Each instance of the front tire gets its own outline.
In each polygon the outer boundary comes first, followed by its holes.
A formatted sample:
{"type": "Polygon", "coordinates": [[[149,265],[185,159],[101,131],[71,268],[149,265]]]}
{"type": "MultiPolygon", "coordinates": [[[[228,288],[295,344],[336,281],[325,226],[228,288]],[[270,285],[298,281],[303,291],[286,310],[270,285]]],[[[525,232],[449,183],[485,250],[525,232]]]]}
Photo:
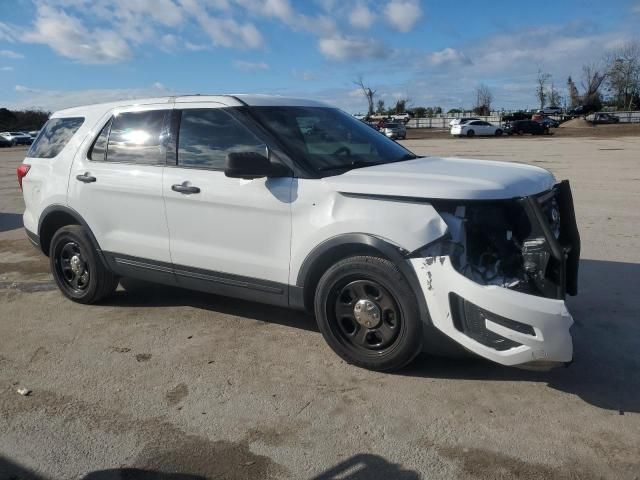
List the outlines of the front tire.
{"type": "Polygon", "coordinates": [[[118,285],[118,278],[108,270],[96,253],[87,231],[81,225],[69,225],[59,229],[51,240],[49,256],[51,269],[55,282],[63,294],[73,301],[84,304],[96,303],[112,294],[118,285]]]}
{"type": "Polygon", "coordinates": [[[499,129],[495,131],[495,136],[502,136],[503,132],[503,131],[499,129]]]}
{"type": "Polygon", "coordinates": [[[466,136],[470,138],[474,136],[475,134],[474,130],[469,130],[466,135],[466,136]]]}
{"type": "Polygon", "coordinates": [[[390,371],[399,369],[411,362],[420,351],[422,343],[421,321],[416,299],[410,285],[396,266],[388,260],[370,256],[357,256],[347,258],[330,267],[320,279],[315,296],[315,313],[319,328],[330,347],[347,362],[363,368],[380,371],[390,371]]]}

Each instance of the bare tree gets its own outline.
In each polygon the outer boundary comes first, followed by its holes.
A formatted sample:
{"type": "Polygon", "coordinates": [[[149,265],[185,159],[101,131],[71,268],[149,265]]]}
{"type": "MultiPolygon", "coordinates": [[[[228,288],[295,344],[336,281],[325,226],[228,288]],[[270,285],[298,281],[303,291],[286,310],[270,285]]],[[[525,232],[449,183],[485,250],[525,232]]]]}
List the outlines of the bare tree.
{"type": "Polygon", "coordinates": [[[376,93],[376,90],[374,90],[364,84],[364,80],[361,74],[354,82],[358,86],[359,86],[362,91],[363,95],[367,98],[368,104],[368,114],[369,116],[374,114],[374,97],[376,93]]]}
{"type": "Polygon", "coordinates": [[[484,84],[480,84],[476,89],[476,102],[474,110],[478,115],[489,115],[491,110],[491,104],[493,100],[493,96],[488,86],[484,84]]]}
{"type": "Polygon", "coordinates": [[[581,101],[579,92],[571,76],[569,76],[567,80],[567,88],[570,106],[571,108],[575,107],[580,104],[581,101]]]}
{"type": "Polygon", "coordinates": [[[605,54],[604,58],[607,74],[607,89],[614,99],[618,107],[631,110],[634,100],[640,97],[640,41],[630,41],[617,48],[611,50],[605,54]]]}
{"type": "Polygon", "coordinates": [[[547,92],[547,98],[550,106],[559,106],[562,102],[562,97],[559,90],[556,89],[554,84],[555,83],[551,82],[551,86],[547,92]]]}
{"type": "Polygon", "coordinates": [[[601,100],[600,89],[606,77],[606,75],[598,65],[594,63],[583,65],[582,85],[584,90],[583,100],[586,104],[593,105],[601,105],[601,100]]]}
{"type": "Polygon", "coordinates": [[[398,114],[405,113],[407,107],[411,100],[407,98],[401,98],[396,100],[395,113],[398,114]]]}
{"type": "Polygon", "coordinates": [[[539,101],[540,109],[543,109],[546,103],[547,99],[547,92],[546,88],[547,82],[551,79],[551,75],[549,73],[543,72],[539,67],[538,72],[537,79],[536,96],[539,101]]]}

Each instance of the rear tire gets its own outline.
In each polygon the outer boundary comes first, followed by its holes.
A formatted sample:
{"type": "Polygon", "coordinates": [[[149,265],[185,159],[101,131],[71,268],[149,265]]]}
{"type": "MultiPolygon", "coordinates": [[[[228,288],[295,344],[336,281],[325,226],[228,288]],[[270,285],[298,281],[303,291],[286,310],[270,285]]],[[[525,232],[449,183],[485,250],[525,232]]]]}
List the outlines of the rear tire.
{"type": "Polygon", "coordinates": [[[466,136],[470,138],[473,137],[474,137],[475,133],[474,130],[469,130],[466,135],[466,136]]]}
{"type": "Polygon", "coordinates": [[[495,131],[495,136],[502,136],[503,132],[503,131],[499,129],[495,131]]]}
{"type": "Polygon", "coordinates": [[[329,346],[344,360],[359,367],[380,371],[390,371],[399,369],[411,362],[422,349],[422,330],[418,305],[410,285],[396,266],[388,260],[370,256],[355,256],[339,261],[325,272],[318,283],[314,304],[318,326],[329,346]]]}
{"type": "Polygon", "coordinates": [[[98,302],[111,295],[117,287],[118,279],[103,263],[96,252],[85,228],[79,225],[69,225],[59,229],[54,235],[51,241],[49,256],[51,269],[55,282],[63,294],[73,301],[84,304],[90,304],[98,302]]]}

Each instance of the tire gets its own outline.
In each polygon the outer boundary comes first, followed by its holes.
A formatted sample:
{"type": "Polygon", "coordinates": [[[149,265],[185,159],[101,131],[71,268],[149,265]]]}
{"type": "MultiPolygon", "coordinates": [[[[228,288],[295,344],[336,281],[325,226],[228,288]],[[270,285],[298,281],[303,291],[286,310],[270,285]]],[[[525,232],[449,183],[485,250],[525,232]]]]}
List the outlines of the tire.
{"type": "Polygon", "coordinates": [[[550,131],[550,129],[549,128],[545,128],[544,133],[544,135],[549,135],[550,131]]]}
{"type": "Polygon", "coordinates": [[[502,136],[503,132],[501,129],[499,129],[495,131],[495,136],[502,136]]]}
{"type": "Polygon", "coordinates": [[[470,129],[472,130],[468,130],[466,136],[470,138],[473,137],[474,137],[475,133],[474,130],[470,129]]]}
{"type": "Polygon", "coordinates": [[[421,320],[416,299],[408,282],[396,266],[388,260],[371,256],[355,256],[339,261],[324,273],[317,286],[314,304],[316,317],[319,328],[328,345],[344,360],[359,367],[379,371],[391,371],[399,369],[411,362],[421,350],[422,342],[421,320]],[[361,312],[360,317],[356,319],[357,311],[361,312]]]}
{"type": "Polygon", "coordinates": [[[517,133],[517,135],[522,136],[524,134],[523,130],[519,130],[515,133],[517,133]]]}
{"type": "Polygon", "coordinates": [[[78,303],[89,304],[98,302],[113,294],[118,284],[118,279],[103,263],[97,254],[86,230],[81,225],[69,225],[59,229],[54,235],[51,241],[49,255],[51,271],[58,287],[65,296],[78,303]]]}

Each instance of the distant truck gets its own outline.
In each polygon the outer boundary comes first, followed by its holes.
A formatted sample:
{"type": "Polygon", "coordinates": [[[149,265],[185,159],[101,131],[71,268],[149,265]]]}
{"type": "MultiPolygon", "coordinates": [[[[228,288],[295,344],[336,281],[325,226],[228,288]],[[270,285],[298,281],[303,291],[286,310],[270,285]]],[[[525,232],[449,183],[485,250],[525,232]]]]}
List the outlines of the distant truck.
{"type": "Polygon", "coordinates": [[[595,125],[598,124],[616,124],[620,122],[619,117],[606,113],[594,113],[584,118],[589,122],[595,125]]]}

